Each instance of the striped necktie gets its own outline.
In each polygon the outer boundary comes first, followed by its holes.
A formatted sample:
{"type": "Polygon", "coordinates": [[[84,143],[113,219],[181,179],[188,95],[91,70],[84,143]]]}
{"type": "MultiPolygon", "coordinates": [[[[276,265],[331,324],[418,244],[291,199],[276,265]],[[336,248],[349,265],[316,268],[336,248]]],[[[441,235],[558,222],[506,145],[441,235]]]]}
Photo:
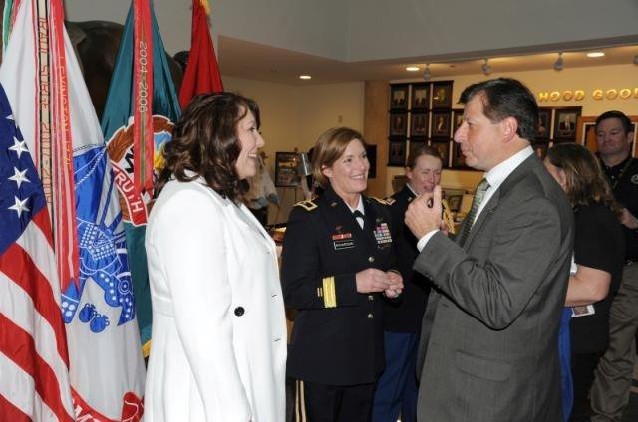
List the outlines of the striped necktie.
{"type": "Polygon", "coordinates": [[[486,192],[490,186],[486,179],[483,178],[477,187],[470,212],[467,217],[465,225],[464,225],[459,244],[463,246],[468,237],[472,227],[475,222],[478,212],[480,206],[482,202],[486,192]]]}

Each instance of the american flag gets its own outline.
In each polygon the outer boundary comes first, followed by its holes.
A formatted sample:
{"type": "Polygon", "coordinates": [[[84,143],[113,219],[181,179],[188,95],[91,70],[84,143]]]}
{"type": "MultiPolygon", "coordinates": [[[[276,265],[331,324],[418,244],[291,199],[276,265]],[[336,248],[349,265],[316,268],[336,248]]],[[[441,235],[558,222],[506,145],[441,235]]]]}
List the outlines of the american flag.
{"type": "Polygon", "coordinates": [[[15,123],[4,89],[0,85],[0,421],[53,420],[74,421],[68,368],[69,362],[64,325],[60,311],[60,291],[52,240],[51,225],[42,185],[25,142],[15,123]]]}

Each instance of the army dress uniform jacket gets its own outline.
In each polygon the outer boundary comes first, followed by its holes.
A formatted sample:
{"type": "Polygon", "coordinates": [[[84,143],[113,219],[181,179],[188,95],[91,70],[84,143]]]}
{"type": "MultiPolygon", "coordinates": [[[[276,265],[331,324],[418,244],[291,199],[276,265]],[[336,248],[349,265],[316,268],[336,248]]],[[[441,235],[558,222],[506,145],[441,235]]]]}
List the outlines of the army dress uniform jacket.
{"type": "Polygon", "coordinates": [[[382,294],[361,294],[356,291],[355,274],[370,267],[386,271],[394,268],[395,250],[391,214],[383,201],[362,197],[365,213],[365,224],[362,230],[347,205],[330,187],[319,199],[299,203],[292,209],[287,226],[282,253],[282,282],[285,305],[289,308],[298,310],[291,336],[287,366],[287,376],[320,384],[345,386],[375,382],[385,366],[384,347],[382,294]]]}
{"type": "Polygon", "coordinates": [[[396,230],[397,234],[396,244],[397,258],[397,266],[403,278],[404,288],[402,295],[396,301],[385,301],[385,330],[393,332],[409,332],[420,333],[422,321],[430,289],[430,282],[421,274],[412,269],[414,262],[419,253],[417,246],[418,240],[404,222],[406,210],[411,202],[416,196],[406,183],[403,189],[395,193],[388,201],[396,230]]]}

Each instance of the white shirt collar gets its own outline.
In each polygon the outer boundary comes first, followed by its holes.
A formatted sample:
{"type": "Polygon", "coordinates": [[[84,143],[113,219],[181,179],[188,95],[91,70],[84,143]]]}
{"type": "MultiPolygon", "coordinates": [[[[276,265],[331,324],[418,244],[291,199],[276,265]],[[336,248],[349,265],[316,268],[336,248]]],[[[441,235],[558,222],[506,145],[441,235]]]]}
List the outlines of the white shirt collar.
{"type": "Polygon", "coordinates": [[[489,191],[496,190],[509,175],[524,161],[534,152],[531,146],[527,146],[505,160],[495,166],[487,172],[486,172],[484,177],[488,182],[490,186],[489,191]]]}
{"type": "Polygon", "coordinates": [[[350,205],[346,203],[346,204],[352,213],[353,212],[356,210],[360,211],[363,215],[365,215],[365,211],[362,199],[362,198],[361,194],[359,197],[359,201],[357,207],[355,208],[350,207],[350,205]]]}
{"type": "Polygon", "coordinates": [[[486,191],[482,201],[479,206],[477,213],[477,219],[480,214],[491,197],[510,174],[524,161],[534,152],[531,146],[527,146],[505,160],[495,166],[483,175],[489,184],[489,189],[486,191]]]}

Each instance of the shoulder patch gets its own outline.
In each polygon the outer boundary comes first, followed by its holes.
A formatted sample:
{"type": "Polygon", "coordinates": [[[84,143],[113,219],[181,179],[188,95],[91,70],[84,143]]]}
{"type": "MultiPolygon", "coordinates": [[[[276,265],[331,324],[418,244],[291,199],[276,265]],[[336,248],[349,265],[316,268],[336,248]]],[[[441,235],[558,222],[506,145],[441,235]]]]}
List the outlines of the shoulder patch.
{"type": "Polygon", "coordinates": [[[375,197],[370,197],[370,199],[375,201],[379,203],[379,204],[386,205],[391,205],[388,201],[375,197]]]}
{"type": "Polygon", "coordinates": [[[312,200],[304,200],[306,201],[301,201],[295,204],[294,206],[296,207],[300,207],[306,210],[307,211],[312,211],[318,207],[317,203],[316,205],[312,200]]]}
{"type": "Polygon", "coordinates": [[[389,197],[385,199],[385,201],[387,204],[388,205],[393,205],[396,201],[397,200],[391,197],[389,197]]]}

